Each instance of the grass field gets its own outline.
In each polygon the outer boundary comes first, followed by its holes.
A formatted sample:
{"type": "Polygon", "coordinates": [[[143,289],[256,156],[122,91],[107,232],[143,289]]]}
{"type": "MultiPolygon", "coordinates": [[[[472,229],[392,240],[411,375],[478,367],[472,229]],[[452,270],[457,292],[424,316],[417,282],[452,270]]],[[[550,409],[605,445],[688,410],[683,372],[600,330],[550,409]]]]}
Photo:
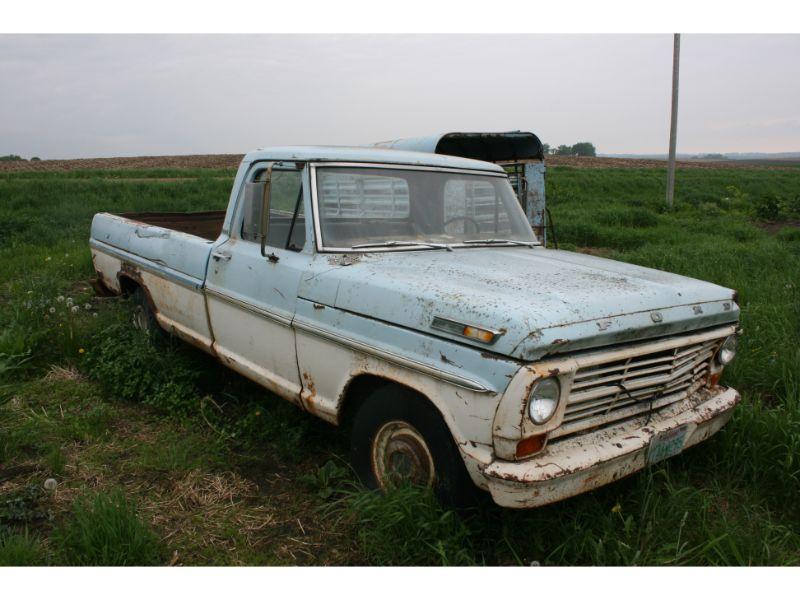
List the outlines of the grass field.
{"type": "Polygon", "coordinates": [[[487,500],[459,514],[439,507],[425,491],[407,487],[380,497],[358,488],[346,463],[347,435],[273,397],[194,350],[170,339],[148,339],[130,327],[126,300],[96,298],[87,283],[93,272],[87,242],[90,219],[96,211],[195,210],[224,208],[234,172],[227,169],[165,169],[0,173],[0,564],[800,564],[800,236],[800,169],[703,169],[678,171],[676,210],[663,210],[663,169],[578,169],[555,166],[548,171],[548,193],[561,247],[589,252],[709,280],[739,290],[744,333],[738,358],[723,379],[743,392],[744,401],[727,427],[712,440],[672,460],[596,492],[538,510],[518,512],[497,508],[487,500]]]}

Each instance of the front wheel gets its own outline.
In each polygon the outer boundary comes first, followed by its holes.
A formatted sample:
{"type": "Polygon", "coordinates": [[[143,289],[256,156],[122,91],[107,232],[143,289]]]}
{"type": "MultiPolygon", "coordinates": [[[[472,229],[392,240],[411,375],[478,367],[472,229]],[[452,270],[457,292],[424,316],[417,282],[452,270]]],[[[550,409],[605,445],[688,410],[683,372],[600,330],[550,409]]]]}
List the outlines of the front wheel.
{"type": "Polygon", "coordinates": [[[407,484],[431,487],[440,501],[452,505],[462,505],[471,500],[476,489],[467,472],[463,460],[445,423],[438,411],[428,402],[414,393],[392,385],[387,385],[376,390],[367,398],[355,415],[351,437],[351,459],[355,470],[364,485],[371,489],[385,490],[398,485],[407,484]]]}

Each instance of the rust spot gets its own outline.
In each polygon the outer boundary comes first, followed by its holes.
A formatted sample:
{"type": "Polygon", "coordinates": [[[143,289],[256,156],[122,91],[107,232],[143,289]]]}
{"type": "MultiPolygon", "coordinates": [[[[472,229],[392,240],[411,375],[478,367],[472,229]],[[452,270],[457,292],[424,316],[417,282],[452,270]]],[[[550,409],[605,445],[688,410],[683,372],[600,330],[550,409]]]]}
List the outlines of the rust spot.
{"type": "Polygon", "coordinates": [[[441,352],[440,353],[440,357],[442,362],[446,364],[456,366],[461,366],[459,365],[453,361],[447,358],[448,357],[441,352]]]}
{"type": "Polygon", "coordinates": [[[313,303],[313,308],[316,310],[321,310],[325,308],[325,306],[321,304],[317,303],[313,303]]]}
{"type": "Polygon", "coordinates": [[[92,288],[97,296],[102,297],[109,297],[115,295],[113,291],[109,289],[104,280],[101,272],[96,270],[96,277],[89,280],[89,283],[92,288]]]}
{"type": "Polygon", "coordinates": [[[535,329],[527,334],[524,338],[517,343],[511,351],[510,354],[514,354],[518,348],[528,341],[538,341],[542,336],[542,331],[539,329],[535,329]]]}
{"type": "Polygon", "coordinates": [[[308,390],[308,400],[312,399],[316,395],[316,391],[313,379],[308,372],[303,372],[303,378],[305,385],[308,390]]]}
{"type": "Polygon", "coordinates": [[[305,389],[300,393],[300,404],[302,408],[308,412],[325,420],[330,421],[332,417],[319,409],[317,393],[314,382],[311,376],[308,372],[303,372],[302,377],[304,381],[304,385],[305,389]]]}
{"type": "Polygon", "coordinates": [[[327,258],[329,264],[333,266],[349,266],[358,262],[362,259],[360,255],[349,255],[345,254],[343,255],[333,255],[327,258]]]}

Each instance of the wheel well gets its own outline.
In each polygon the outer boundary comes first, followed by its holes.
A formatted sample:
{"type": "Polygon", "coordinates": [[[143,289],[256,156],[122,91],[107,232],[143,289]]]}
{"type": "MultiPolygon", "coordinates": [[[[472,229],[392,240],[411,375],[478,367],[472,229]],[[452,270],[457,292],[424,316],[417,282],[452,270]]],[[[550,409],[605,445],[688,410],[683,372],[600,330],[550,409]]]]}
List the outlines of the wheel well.
{"type": "Polygon", "coordinates": [[[398,382],[392,379],[370,374],[359,374],[350,381],[342,394],[343,398],[339,412],[339,425],[345,428],[349,428],[355,415],[372,392],[383,387],[393,387],[403,389],[431,405],[440,415],[445,423],[446,422],[439,409],[426,395],[407,385],[398,382]]]}
{"type": "Polygon", "coordinates": [[[130,297],[136,290],[138,288],[142,287],[140,283],[134,279],[126,275],[122,274],[118,277],[121,292],[124,297],[130,297]]]}

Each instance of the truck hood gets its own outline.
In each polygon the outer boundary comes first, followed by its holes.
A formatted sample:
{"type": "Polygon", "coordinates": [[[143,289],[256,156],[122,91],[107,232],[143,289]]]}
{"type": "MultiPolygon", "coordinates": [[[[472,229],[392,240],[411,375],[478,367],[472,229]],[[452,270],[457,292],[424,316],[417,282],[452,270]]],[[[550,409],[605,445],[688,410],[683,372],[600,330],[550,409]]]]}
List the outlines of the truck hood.
{"type": "Polygon", "coordinates": [[[538,248],[492,248],[373,253],[361,255],[318,255],[313,275],[306,277],[299,294],[309,300],[396,325],[479,347],[489,352],[524,360],[535,360],[547,355],[684,332],[739,320],[733,290],[695,279],[584,254],[538,248]],[[434,316],[504,332],[491,346],[431,328],[434,316]]]}

